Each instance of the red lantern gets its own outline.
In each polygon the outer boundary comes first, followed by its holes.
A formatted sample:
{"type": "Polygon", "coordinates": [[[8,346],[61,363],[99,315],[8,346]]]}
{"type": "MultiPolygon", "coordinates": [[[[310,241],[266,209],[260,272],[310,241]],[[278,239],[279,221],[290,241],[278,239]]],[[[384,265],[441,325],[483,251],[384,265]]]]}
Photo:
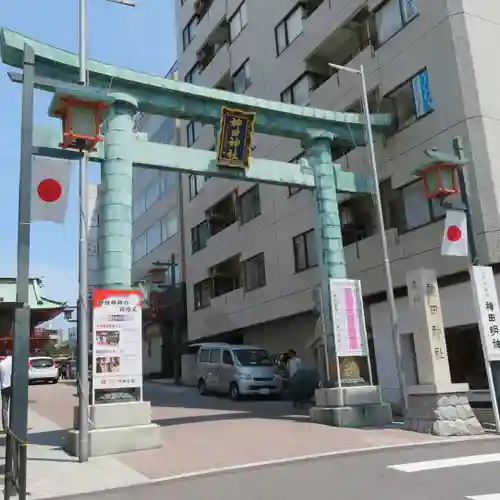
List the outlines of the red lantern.
{"type": "Polygon", "coordinates": [[[424,152],[431,158],[431,162],[418,168],[414,171],[414,175],[422,179],[428,199],[443,199],[458,192],[459,190],[458,183],[457,170],[469,161],[432,149],[424,152]]]}
{"type": "Polygon", "coordinates": [[[68,91],[56,93],[52,101],[49,112],[49,116],[60,118],[62,122],[63,135],[63,139],[59,146],[64,149],[75,149],[81,151],[95,151],[97,144],[103,140],[103,138],[100,133],[101,124],[105,117],[105,113],[109,110],[113,100],[106,97],[102,98],[91,91],[87,90],[80,91],[68,91]]]}

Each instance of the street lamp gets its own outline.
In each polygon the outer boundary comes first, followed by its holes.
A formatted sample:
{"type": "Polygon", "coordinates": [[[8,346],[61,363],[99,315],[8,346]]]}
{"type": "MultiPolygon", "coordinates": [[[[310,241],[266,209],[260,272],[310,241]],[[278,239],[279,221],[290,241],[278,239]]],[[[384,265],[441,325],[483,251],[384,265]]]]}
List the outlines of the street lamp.
{"type": "Polygon", "coordinates": [[[407,409],[407,399],[406,388],[403,369],[398,314],[395,299],[393,282],[388,250],[387,238],[385,232],[385,226],[375,152],[369,107],[367,86],[363,67],[361,64],[359,69],[339,65],[329,62],[329,66],[336,69],[359,75],[361,79],[363,111],[364,112],[368,146],[373,179],[376,210],[377,214],[377,223],[381,238],[383,257],[383,263],[386,282],[386,291],[390,309],[391,326],[397,366],[399,388],[401,393],[403,414],[405,414],[407,409]]]}
{"type": "MultiPolygon", "coordinates": [[[[79,283],[77,344],[78,348],[79,398],[78,413],[79,443],[78,450],[80,462],[87,462],[89,458],[89,420],[87,412],[89,391],[88,372],[89,321],[87,309],[88,293],[88,269],[87,254],[88,250],[87,231],[88,208],[87,197],[88,165],[88,152],[84,150],[79,162],[79,195],[80,205],[79,228],[79,283]]],[[[88,85],[87,70],[87,0],[79,0],[79,83],[84,87],[88,85]]],[[[105,0],[112,3],[117,3],[135,8],[135,3],[131,0],[105,0]]]]}

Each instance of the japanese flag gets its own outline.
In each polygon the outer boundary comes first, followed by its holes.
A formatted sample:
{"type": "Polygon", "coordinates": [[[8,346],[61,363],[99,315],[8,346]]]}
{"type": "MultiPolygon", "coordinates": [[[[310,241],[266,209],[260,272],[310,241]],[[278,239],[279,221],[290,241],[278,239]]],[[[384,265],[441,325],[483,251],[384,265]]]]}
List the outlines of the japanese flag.
{"type": "Polygon", "coordinates": [[[445,228],[441,250],[441,255],[446,256],[468,256],[468,241],[466,216],[465,212],[460,210],[446,210],[445,228]]]}
{"type": "Polygon", "coordinates": [[[64,223],[68,202],[68,195],[71,172],[71,163],[68,161],[42,157],[34,157],[32,162],[31,217],[31,221],[49,221],[60,224],[64,223]]]}

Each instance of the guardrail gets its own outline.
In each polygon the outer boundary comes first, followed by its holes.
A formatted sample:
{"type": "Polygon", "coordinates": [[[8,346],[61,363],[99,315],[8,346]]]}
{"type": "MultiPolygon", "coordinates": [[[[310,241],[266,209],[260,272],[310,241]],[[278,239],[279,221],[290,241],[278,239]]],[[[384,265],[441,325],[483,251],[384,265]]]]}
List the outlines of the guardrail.
{"type": "Polygon", "coordinates": [[[4,487],[4,500],[10,499],[10,497],[17,495],[19,500],[26,500],[27,496],[26,486],[27,482],[27,443],[18,438],[10,429],[6,429],[6,436],[5,474],[4,487]]]}

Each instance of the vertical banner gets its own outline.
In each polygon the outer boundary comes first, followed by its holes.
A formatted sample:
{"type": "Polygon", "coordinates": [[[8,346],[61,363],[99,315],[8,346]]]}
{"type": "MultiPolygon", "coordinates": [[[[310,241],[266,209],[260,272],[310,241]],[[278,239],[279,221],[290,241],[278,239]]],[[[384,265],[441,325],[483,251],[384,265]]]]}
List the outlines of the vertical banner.
{"type": "Polygon", "coordinates": [[[142,388],[142,299],[141,292],[137,290],[113,290],[93,289],[93,363],[92,376],[94,389],[142,388]]]}
{"type": "Polygon", "coordinates": [[[367,336],[360,283],[358,280],[336,279],[330,279],[330,290],[332,309],[332,318],[334,330],[336,346],[336,352],[338,357],[362,356],[368,356],[367,336]]]}
{"type": "Polygon", "coordinates": [[[500,310],[493,269],[489,266],[472,266],[471,273],[474,299],[479,328],[483,343],[484,354],[486,363],[500,360],[500,310]]]}

